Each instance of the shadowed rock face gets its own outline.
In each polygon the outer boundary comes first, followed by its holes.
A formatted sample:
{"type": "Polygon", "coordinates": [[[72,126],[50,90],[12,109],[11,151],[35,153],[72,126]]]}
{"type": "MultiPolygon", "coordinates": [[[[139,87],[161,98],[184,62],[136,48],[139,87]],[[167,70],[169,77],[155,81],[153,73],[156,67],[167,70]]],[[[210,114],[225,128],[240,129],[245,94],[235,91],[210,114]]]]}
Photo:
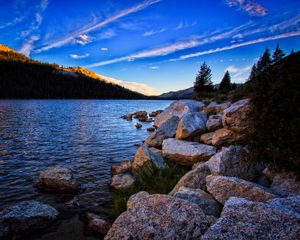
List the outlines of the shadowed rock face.
{"type": "Polygon", "coordinates": [[[210,170],[213,175],[221,175],[234,177],[241,178],[247,180],[253,180],[257,175],[255,164],[249,161],[248,160],[248,154],[247,150],[243,147],[239,146],[231,146],[227,148],[223,147],[221,152],[219,152],[213,156],[210,160],[205,163],[210,170]]]}
{"type": "Polygon", "coordinates": [[[231,197],[240,197],[245,198],[249,200],[256,201],[266,201],[278,197],[277,195],[273,194],[270,190],[259,185],[254,183],[233,177],[217,176],[211,175],[206,178],[207,186],[207,191],[218,201],[223,204],[231,197]]]}
{"type": "Polygon", "coordinates": [[[221,216],[215,224],[211,226],[204,236],[203,235],[202,240],[233,240],[231,239],[240,240],[258,240],[262,239],[267,240],[272,240],[276,239],[285,240],[299,239],[300,233],[300,196],[271,200],[266,203],[248,201],[247,199],[232,197],[225,204],[221,216]]]}
{"type": "Polygon", "coordinates": [[[25,234],[32,233],[37,230],[45,228],[52,224],[54,220],[58,217],[59,213],[56,209],[48,205],[32,200],[33,201],[25,201],[17,204],[13,206],[7,208],[0,212],[0,239],[5,239],[5,237],[16,239],[25,239],[25,234]]]}
{"type": "Polygon", "coordinates": [[[163,156],[170,159],[175,162],[181,165],[191,166],[197,162],[206,161],[212,156],[216,153],[216,148],[211,146],[198,143],[174,139],[170,138],[171,139],[164,140],[163,143],[163,156]]]}
{"type": "Polygon", "coordinates": [[[103,235],[106,235],[111,225],[107,221],[103,219],[99,216],[95,214],[91,213],[87,213],[88,226],[93,230],[103,235]]]}
{"type": "Polygon", "coordinates": [[[43,191],[49,192],[68,193],[73,193],[78,192],[79,188],[74,178],[73,177],[71,170],[65,168],[51,167],[46,171],[41,173],[36,184],[37,187],[43,191]]]}
{"type": "Polygon", "coordinates": [[[163,140],[175,137],[176,132],[179,121],[179,117],[175,116],[172,117],[160,125],[157,130],[146,139],[145,143],[150,147],[154,147],[159,148],[162,146],[163,140]]]}
{"type": "Polygon", "coordinates": [[[177,198],[166,195],[154,194],[156,195],[150,195],[145,192],[140,192],[132,196],[127,203],[127,211],[121,214],[115,221],[105,238],[107,240],[118,239],[152,239],[156,240],[167,239],[199,239],[206,231],[211,224],[215,222],[216,218],[212,216],[206,216],[200,208],[196,204],[177,198]]]}
{"type": "Polygon", "coordinates": [[[179,139],[187,139],[201,134],[205,132],[206,132],[206,124],[207,118],[206,114],[205,114],[201,112],[191,112],[183,116],[178,125],[178,127],[176,133],[176,138],[179,139]]]}
{"type": "Polygon", "coordinates": [[[131,175],[126,173],[124,174],[119,174],[115,175],[112,177],[112,181],[110,186],[114,189],[119,190],[125,190],[131,188],[135,183],[135,178],[131,175]]]}
{"type": "Polygon", "coordinates": [[[228,129],[224,128],[222,128],[215,131],[212,136],[212,145],[217,146],[227,146],[236,141],[236,134],[232,131],[228,129]]]}
{"type": "Polygon", "coordinates": [[[167,108],[161,113],[156,117],[154,124],[157,128],[158,127],[163,123],[172,117],[175,116],[179,117],[181,119],[186,113],[191,112],[195,112],[200,111],[203,109],[204,105],[203,103],[198,101],[192,100],[180,100],[174,102],[167,108]]]}
{"type": "Polygon", "coordinates": [[[203,211],[206,215],[212,215],[216,217],[219,217],[222,209],[222,205],[214,199],[211,195],[200,189],[191,189],[193,188],[180,187],[178,191],[174,195],[174,197],[176,197],[189,201],[198,205],[203,211]]]}
{"type": "Polygon", "coordinates": [[[207,121],[206,123],[206,127],[208,131],[214,131],[220,128],[222,128],[222,115],[211,115],[207,121]]]}

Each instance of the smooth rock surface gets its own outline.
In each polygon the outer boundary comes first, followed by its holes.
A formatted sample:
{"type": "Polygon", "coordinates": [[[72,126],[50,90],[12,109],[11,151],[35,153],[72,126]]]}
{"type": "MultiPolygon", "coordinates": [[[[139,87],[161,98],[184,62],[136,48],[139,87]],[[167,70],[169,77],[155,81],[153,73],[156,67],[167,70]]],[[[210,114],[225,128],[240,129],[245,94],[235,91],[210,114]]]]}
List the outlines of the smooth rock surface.
{"type": "Polygon", "coordinates": [[[116,219],[105,238],[107,240],[122,239],[126,240],[133,239],[151,239],[155,240],[168,239],[172,240],[195,239],[199,239],[206,231],[211,224],[215,222],[216,218],[212,216],[205,215],[201,209],[196,204],[177,198],[166,195],[154,194],[156,195],[150,195],[145,192],[139,192],[130,198],[127,204],[127,211],[123,213],[116,219]]]}
{"type": "Polygon", "coordinates": [[[163,140],[175,137],[176,132],[179,121],[179,118],[176,116],[174,116],[172,117],[160,125],[157,130],[148,137],[145,142],[149,147],[161,147],[162,145],[163,140]]]}
{"type": "Polygon", "coordinates": [[[25,235],[47,227],[51,225],[57,218],[59,214],[57,210],[49,205],[43,204],[39,202],[31,200],[32,201],[24,201],[12,206],[5,209],[0,212],[0,239],[26,239],[25,235]]]}
{"type": "Polygon", "coordinates": [[[222,128],[222,115],[211,115],[207,121],[206,123],[206,127],[208,131],[212,132],[220,128],[222,128]]]}
{"type": "Polygon", "coordinates": [[[150,168],[154,166],[161,169],[167,167],[167,166],[164,160],[161,155],[158,154],[155,149],[149,148],[147,144],[143,144],[137,151],[134,157],[132,164],[132,169],[135,171],[137,171],[144,167],[145,168],[149,167],[150,168]]]}
{"type": "Polygon", "coordinates": [[[220,146],[229,145],[233,143],[236,139],[236,136],[234,132],[230,130],[225,128],[222,128],[215,131],[212,136],[212,145],[216,146],[220,146]]]}
{"type": "Polygon", "coordinates": [[[174,139],[170,138],[163,141],[163,145],[162,149],[163,153],[163,156],[181,165],[191,166],[196,163],[199,162],[205,161],[207,160],[216,153],[216,148],[211,146],[198,143],[174,139]]]}
{"type": "Polygon", "coordinates": [[[300,233],[300,196],[283,199],[275,199],[265,203],[248,201],[247,199],[232,197],[225,204],[221,216],[215,224],[211,226],[204,236],[203,235],[202,240],[272,240],[294,240],[299,239],[300,233]]]}
{"type": "Polygon", "coordinates": [[[178,191],[174,195],[174,197],[177,197],[194,203],[198,205],[203,211],[206,215],[212,215],[216,217],[219,217],[222,209],[222,205],[214,199],[211,195],[200,189],[195,189],[183,187],[180,187],[178,191]]]}
{"type": "Polygon", "coordinates": [[[210,132],[208,133],[202,134],[200,137],[200,142],[205,143],[203,144],[211,145],[212,143],[212,138],[214,133],[210,132]]]}
{"type": "Polygon", "coordinates": [[[64,168],[55,167],[51,167],[46,171],[41,173],[37,181],[36,186],[43,191],[49,192],[74,193],[78,191],[78,186],[75,180],[71,171],[71,170],[64,168]]]}
{"type": "Polygon", "coordinates": [[[176,138],[179,139],[188,139],[206,132],[207,131],[206,126],[207,118],[206,114],[205,114],[201,112],[191,112],[184,115],[179,122],[178,127],[176,133],[176,138]]]}
{"type": "Polygon", "coordinates": [[[278,197],[278,196],[271,192],[272,191],[252,182],[247,181],[234,177],[217,176],[211,175],[206,178],[207,190],[217,201],[223,204],[231,197],[240,197],[245,198],[252,201],[266,201],[278,197]]]}
{"type": "Polygon", "coordinates": [[[203,163],[200,163],[196,168],[188,172],[181,178],[173,189],[173,190],[168,194],[173,195],[182,187],[186,187],[189,188],[206,190],[206,177],[210,175],[210,171],[208,167],[203,163]]]}
{"type": "Polygon", "coordinates": [[[95,231],[103,235],[106,235],[108,231],[111,226],[111,224],[97,215],[92,213],[87,213],[87,219],[89,228],[90,228],[95,231]]]}
{"type": "Polygon", "coordinates": [[[223,126],[228,129],[238,133],[245,133],[247,130],[247,115],[250,109],[250,99],[244,99],[234,103],[229,107],[224,110],[223,119],[223,126]]]}
{"type": "Polygon", "coordinates": [[[243,147],[239,146],[231,146],[227,148],[223,147],[221,151],[216,154],[210,159],[205,164],[210,170],[213,175],[219,175],[235,177],[247,180],[253,180],[257,175],[255,164],[248,160],[248,154],[247,150],[243,147]]]}
{"type": "Polygon", "coordinates": [[[157,128],[158,127],[164,122],[171,118],[171,117],[176,116],[180,118],[182,118],[186,113],[191,112],[195,112],[200,111],[203,109],[204,105],[202,102],[193,100],[179,100],[172,103],[172,104],[156,117],[154,124],[157,128]]]}
{"type": "Polygon", "coordinates": [[[230,102],[226,102],[222,103],[219,104],[215,102],[211,102],[209,105],[204,108],[204,112],[208,114],[208,115],[217,114],[222,114],[225,109],[230,107],[231,103],[230,102]]]}
{"type": "Polygon", "coordinates": [[[126,190],[134,186],[136,180],[135,179],[133,176],[127,173],[123,174],[119,174],[115,175],[112,177],[112,181],[110,186],[114,189],[119,190],[126,190]]]}

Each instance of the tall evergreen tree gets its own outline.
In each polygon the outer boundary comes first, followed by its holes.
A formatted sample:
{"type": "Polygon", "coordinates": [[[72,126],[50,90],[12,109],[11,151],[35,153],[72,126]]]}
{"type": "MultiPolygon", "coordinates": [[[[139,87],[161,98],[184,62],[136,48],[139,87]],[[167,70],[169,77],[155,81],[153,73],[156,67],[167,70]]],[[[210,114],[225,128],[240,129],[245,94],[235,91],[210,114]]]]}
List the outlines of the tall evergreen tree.
{"type": "Polygon", "coordinates": [[[213,87],[211,79],[211,70],[209,66],[204,62],[201,66],[197,76],[196,77],[194,84],[194,91],[196,92],[197,96],[204,92],[209,92],[213,90],[213,87]]]}
{"type": "Polygon", "coordinates": [[[230,75],[228,71],[226,71],[223,78],[220,83],[219,87],[219,91],[221,91],[225,92],[231,90],[231,79],[230,75]]]}
{"type": "Polygon", "coordinates": [[[260,73],[267,69],[271,64],[272,62],[270,56],[270,52],[269,48],[266,48],[265,52],[263,54],[260,58],[257,64],[257,73],[260,73]]]}
{"type": "Polygon", "coordinates": [[[257,74],[257,68],[255,63],[252,67],[249,78],[248,77],[248,81],[250,81],[254,79],[257,74]]]}
{"type": "Polygon", "coordinates": [[[292,49],[290,55],[294,54],[294,52],[295,54],[294,49],[292,49]]]}
{"type": "Polygon", "coordinates": [[[275,51],[273,54],[272,59],[273,57],[273,62],[276,62],[280,60],[286,55],[284,53],[280,48],[278,43],[275,51]]]}

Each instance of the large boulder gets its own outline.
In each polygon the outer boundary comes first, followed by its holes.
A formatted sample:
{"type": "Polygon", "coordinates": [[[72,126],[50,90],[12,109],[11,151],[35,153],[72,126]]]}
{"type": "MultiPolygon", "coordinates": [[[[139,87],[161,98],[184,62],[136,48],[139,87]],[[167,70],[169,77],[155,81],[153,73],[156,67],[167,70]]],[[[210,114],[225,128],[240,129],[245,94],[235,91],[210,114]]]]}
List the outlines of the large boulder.
{"type": "Polygon", "coordinates": [[[249,113],[250,107],[250,99],[244,99],[237,102],[236,102],[229,107],[224,110],[223,119],[223,126],[228,129],[241,134],[245,133],[247,130],[247,114],[249,113]]]}
{"type": "Polygon", "coordinates": [[[213,175],[221,175],[235,177],[247,180],[253,180],[257,175],[255,164],[248,160],[248,156],[249,156],[247,151],[244,147],[238,146],[231,146],[227,148],[223,147],[221,151],[216,154],[210,159],[205,164],[210,170],[213,175]]]}
{"type": "Polygon", "coordinates": [[[231,197],[240,197],[245,198],[252,201],[265,201],[278,197],[268,189],[261,186],[252,182],[247,181],[234,177],[217,176],[211,175],[206,178],[207,190],[216,200],[223,204],[231,197]]]}
{"type": "Polygon", "coordinates": [[[174,195],[174,197],[177,197],[194,203],[198,205],[203,211],[206,215],[212,215],[216,217],[219,217],[222,209],[222,205],[214,199],[211,195],[204,191],[200,189],[195,189],[183,187],[180,187],[178,191],[174,195]]]}
{"type": "Polygon", "coordinates": [[[163,156],[181,165],[191,166],[197,162],[207,161],[208,159],[216,153],[216,148],[211,146],[198,143],[174,139],[170,138],[163,141],[163,145],[162,149],[163,153],[163,156]]]}
{"type": "Polygon", "coordinates": [[[112,178],[111,185],[110,183],[111,188],[115,189],[116,190],[124,191],[129,189],[133,187],[136,181],[134,177],[131,175],[127,173],[123,174],[118,174],[113,176],[112,178]]]}
{"type": "Polygon", "coordinates": [[[236,141],[236,134],[232,131],[228,129],[224,128],[222,128],[215,131],[212,136],[212,145],[216,146],[220,146],[229,145],[236,141]]]}
{"type": "Polygon", "coordinates": [[[71,170],[65,168],[53,167],[49,167],[47,171],[43,172],[40,174],[38,179],[36,185],[40,190],[48,192],[70,193],[74,193],[78,191],[79,189],[78,185],[75,180],[71,171],[71,170]]]}
{"type": "Polygon", "coordinates": [[[145,142],[149,147],[154,147],[158,148],[162,146],[162,142],[166,139],[175,137],[177,128],[179,121],[179,117],[175,116],[172,117],[160,125],[157,130],[148,137],[145,142]]]}
{"type": "Polygon", "coordinates": [[[135,155],[132,163],[132,167],[133,171],[138,171],[143,168],[146,169],[146,168],[150,168],[151,169],[154,165],[154,167],[162,169],[162,168],[166,168],[167,166],[164,160],[161,155],[159,155],[155,149],[150,148],[145,144],[143,144],[137,151],[135,155]]]}
{"type": "Polygon", "coordinates": [[[27,239],[25,236],[36,231],[50,226],[57,218],[59,214],[57,210],[49,205],[43,204],[39,202],[31,200],[32,201],[24,201],[12,206],[5,209],[0,212],[0,239],[27,239]]]}
{"type": "Polygon", "coordinates": [[[210,175],[210,171],[208,167],[203,163],[200,163],[196,168],[188,172],[181,178],[173,189],[173,190],[168,194],[173,195],[182,187],[206,190],[206,177],[210,175]]]}
{"type": "Polygon", "coordinates": [[[230,102],[226,102],[222,103],[219,104],[215,102],[211,102],[208,106],[205,107],[203,111],[209,115],[216,114],[222,114],[225,109],[229,107],[230,107],[231,103],[230,102]]]}
{"type": "Polygon", "coordinates": [[[185,114],[180,121],[176,132],[176,138],[179,139],[188,139],[206,132],[207,131],[206,126],[207,118],[206,114],[205,114],[201,112],[192,112],[185,114]]]}
{"type": "Polygon", "coordinates": [[[212,143],[212,138],[214,133],[210,132],[208,133],[202,134],[200,137],[200,142],[205,143],[203,144],[211,145],[212,143]]]}
{"type": "Polygon", "coordinates": [[[300,233],[300,196],[283,199],[275,199],[265,203],[248,201],[247,199],[232,197],[225,204],[221,216],[215,224],[211,226],[204,236],[203,235],[202,240],[233,240],[231,239],[240,240],[258,240],[262,239],[267,240],[286,240],[299,239],[300,233]]]}
{"type": "Polygon", "coordinates": [[[180,100],[174,102],[167,108],[161,113],[156,117],[154,124],[157,128],[158,127],[164,122],[171,118],[171,117],[176,116],[180,118],[182,118],[186,113],[191,112],[197,112],[202,110],[204,106],[204,104],[202,102],[193,100],[180,100]]]}
{"type": "Polygon", "coordinates": [[[166,195],[154,194],[156,195],[150,195],[145,192],[139,192],[130,198],[127,204],[127,210],[118,217],[113,224],[105,238],[107,240],[122,239],[126,240],[133,239],[152,239],[154,240],[169,239],[179,240],[184,239],[199,239],[204,234],[211,224],[215,222],[216,218],[212,216],[205,215],[201,209],[196,204],[177,198],[166,195]]]}
{"type": "Polygon", "coordinates": [[[206,126],[207,130],[211,132],[216,130],[220,128],[222,128],[222,115],[211,115],[208,120],[207,119],[206,126]]]}

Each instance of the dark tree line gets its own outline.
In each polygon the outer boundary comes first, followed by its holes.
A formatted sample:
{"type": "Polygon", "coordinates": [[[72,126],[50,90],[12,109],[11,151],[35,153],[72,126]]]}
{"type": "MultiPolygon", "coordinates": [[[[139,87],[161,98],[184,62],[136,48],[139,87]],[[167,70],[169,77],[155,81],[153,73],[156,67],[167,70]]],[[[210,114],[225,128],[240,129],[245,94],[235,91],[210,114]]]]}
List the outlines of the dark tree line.
{"type": "Polygon", "coordinates": [[[0,53],[0,98],[4,99],[6,98],[29,99],[27,98],[36,99],[136,99],[147,98],[143,95],[129,90],[117,85],[105,82],[83,74],[72,75],[70,74],[62,74],[57,64],[48,64],[32,60],[22,55],[12,51],[8,52],[2,51],[0,53]]]}

